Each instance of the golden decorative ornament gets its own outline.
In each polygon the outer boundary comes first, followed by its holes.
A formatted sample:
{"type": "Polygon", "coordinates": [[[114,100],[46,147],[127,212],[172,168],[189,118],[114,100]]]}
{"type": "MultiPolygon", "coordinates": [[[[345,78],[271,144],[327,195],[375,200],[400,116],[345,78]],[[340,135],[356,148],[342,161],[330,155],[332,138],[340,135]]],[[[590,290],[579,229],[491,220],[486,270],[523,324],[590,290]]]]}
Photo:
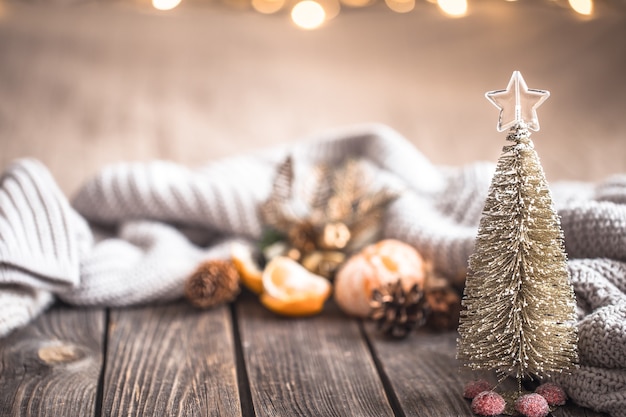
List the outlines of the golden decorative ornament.
{"type": "Polygon", "coordinates": [[[231,261],[223,260],[210,260],[201,263],[196,270],[186,281],[184,285],[184,294],[188,301],[193,305],[200,308],[209,308],[221,304],[233,301],[240,292],[239,283],[240,277],[234,265],[231,261]]]}
{"type": "Polygon", "coordinates": [[[315,251],[305,256],[301,261],[301,263],[305,268],[314,273],[324,277],[330,277],[345,260],[346,256],[343,252],[337,251],[315,251]]]}
{"type": "Polygon", "coordinates": [[[348,227],[344,223],[338,222],[334,222],[325,225],[318,243],[321,248],[330,250],[337,249],[342,249],[346,247],[351,238],[351,233],[348,227]]]}
{"type": "Polygon", "coordinates": [[[260,206],[260,213],[270,233],[281,235],[289,246],[280,255],[287,255],[303,264],[313,272],[328,278],[332,278],[341,262],[337,262],[336,252],[347,254],[357,251],[376,240],[380,232],[381,217],[387,205],[397,197],[400,191],[373,185],[374,168],[363,161],[350,159],[337,166],[319,164],[312,167],[307,174],[301,188],[295,187],[293,159],[289,157],[278,166],[270,197],[260,206]]]}
{"type": "Polygon", "coordinates": [[[287,238],[292,247],[303,253],[307,253],[315,250],[316,248],[317,233],[313,224],[307,222],[303,222],[294,225],[287,231],[287,238]]]}
{"type": "Polygon", "coordinates": [[[347,261],[336,274],[334,298],[341,309],[346,313],[353,316],[364,318],[368,317],[370,310],[370,300],[374,289],[379,289],[384,285],[396,281],[400,278],[404,290],[408,292],[415,283],[423,291],[427,273],[427,266],[421,255],[411,246],[398,240],[388,239],[368,246],[347,261]]]}

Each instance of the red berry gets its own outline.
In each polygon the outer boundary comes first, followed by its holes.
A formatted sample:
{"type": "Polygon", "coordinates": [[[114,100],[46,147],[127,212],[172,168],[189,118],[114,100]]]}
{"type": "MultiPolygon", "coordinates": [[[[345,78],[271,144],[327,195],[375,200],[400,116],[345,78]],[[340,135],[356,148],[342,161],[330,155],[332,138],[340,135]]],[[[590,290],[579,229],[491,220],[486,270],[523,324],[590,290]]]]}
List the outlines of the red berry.
{"type": "Polygon", "coordinates": [[[467,383],[464,388],[463,397],[468,399],[472,399],[480,393],[484,391],[489,391],[493,389],[492,385],[488,381],[481,379],[477,380],[474,380],[467,383]]]}
{"type": "Polygon", "coordinates": [[[503,413],[505,409],[505,400],[498,394],[493,391],[483,391],[474,397],[471,404],[473,412],[479,415],[486,416],[494,416],[503,413]]]}
{"type": "Polygon", "coordinates": [[[534,393],[524,395],[518,398],[515,403],[515,409],[520,413],[528,417],[544,417],[548,415],[550,410],[547,402],[544,397],[538,394],[534,393]]]}
{"type": "Polygon", "coordinates": [[[563,389],[559,386],[553,383],[546,383],[539,386],[534,392],[538,394],[545,398],[548,404],[552,406],[557,406],[564,405],[567,400],[567,396],[563,389]]]}

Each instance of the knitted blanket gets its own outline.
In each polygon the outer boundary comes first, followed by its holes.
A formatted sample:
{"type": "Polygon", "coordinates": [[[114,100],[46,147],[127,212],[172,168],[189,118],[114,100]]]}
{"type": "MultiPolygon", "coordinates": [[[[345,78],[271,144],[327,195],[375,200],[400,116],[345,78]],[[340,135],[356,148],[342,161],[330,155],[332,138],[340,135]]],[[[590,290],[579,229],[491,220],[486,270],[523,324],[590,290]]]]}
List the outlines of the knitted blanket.
{"type": "MultiPolygon", "coordinates": [[[[338,164],[346,158],[363,158],[381,172],[380,180],[403,184],[406,191],[388,207],[383,226],[384,235],[411,243],[443,273],[452,278],[463,273],[472,250],[483,205],[494,169],[492,163],[476,163],[461,167],[436,167],[399,134],[384,126],[367,126],[362,128],[331,132],[307,142],[254,154],[216,161],[194,170],[168,162],[126,163],[109,166],[84,185],[70,205],[45,167],[35,160],[19,160],[7,168],[0,180],[0,336],[24,325],[50,305],[55,297],[74,305],[124,306],[181,298],[184,281],[202,260],[228,256],[229,243],[235,239],[250,243],[260,238],[263,227],[257,207],[268,197],[277,165],[290,153],[297,173],[306,174],[306,167],[318,162],[338,164]]],[[[579,183],[558,183],[551,186],[564,231],[572,282],[577,296],[581,367],[572,374],[556,376],[577,403],[620,417],[626,417],[626,173],[597,184],[579,183]]]]}

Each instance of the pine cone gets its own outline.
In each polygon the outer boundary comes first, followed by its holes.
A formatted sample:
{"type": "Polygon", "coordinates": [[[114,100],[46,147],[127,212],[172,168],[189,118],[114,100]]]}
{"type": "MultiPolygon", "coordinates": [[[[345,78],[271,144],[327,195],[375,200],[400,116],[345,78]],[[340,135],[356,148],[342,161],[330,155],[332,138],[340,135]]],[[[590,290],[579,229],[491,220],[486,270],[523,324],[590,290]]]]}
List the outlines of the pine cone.
{"type": "Polygon", "coordinates": [[[461,299],[455,290],[451,286],[429,290],[426,294],[425,298],[430,308],[431,313],[428,319],[428,326],[435,329],[442,330],[452,330],[458,328],[461,306],[461,299]]]}
{"type": "Polygon", "coordinates": [[[287,236],[289,243],[302,254],[305,254],[314,251],[316,248],[316,239],[317,233],[313,224],[305,221],[301,223],[292,225],[288,231],[287,236]]]}
{"type": "Polygon", "coordinates": [[[239,283],[240,277],[233,263],[225,260],[210,260],[202,263],[198,266],[196,270],[186,281],[184,287],[185,296],[189,301],[193,305],[200,308],[209,308],[224,303],[233,301],[240,291],[239,283]]]}
{"type": "Polygon", "coordinates": [[[452,284],[445,278],[439,275],[432,270],[425,289],[425,299],[430,309],[430,313],[426,324],[428,327],[439,330],[453,330],[458,327],[461,308],[461,297],[457,290],[454,281],[452,284]]]}
{"type": "Polygon", "coordinates": [[[428,307],[425,301],[424,294],[421,288],[416,283],[406,292],[402,285],[402,280],[398,279],[397,281],[389,283],[379,289],[374,289],[370,303],[371,311],[370,316],[377,324],[378,330],[387,335],[396,338],[403,338],[407,336],[409,332],[425,323],[428,312],[428,307]]]}

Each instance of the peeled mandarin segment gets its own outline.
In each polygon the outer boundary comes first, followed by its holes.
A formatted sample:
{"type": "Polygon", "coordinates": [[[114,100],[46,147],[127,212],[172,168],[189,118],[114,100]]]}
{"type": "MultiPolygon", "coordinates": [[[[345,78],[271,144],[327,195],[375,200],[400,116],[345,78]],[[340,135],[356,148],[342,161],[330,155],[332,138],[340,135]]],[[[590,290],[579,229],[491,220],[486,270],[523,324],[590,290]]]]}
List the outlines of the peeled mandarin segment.
{"type": "Polygon", "coordinates": [[[311,273],[295,261],[286,257],[275,257],[266,267],[263,273],[263,292],[261,296],[261,302],[269,309],[280,314],[294,316],[299,316],[315,314],[321,311],[324,303],[330,294],[331,288],[330,282],[324,278],[311,273]]]}
{"type": "Polygon", "coordinates": [[[263,290],[262,277],[262,273],[255,261],[252,258],[252,253],[250,249],[243,245],[239,244],[234,244],[231,249],[231,255],[233,263],[241,278],[241,282],[249,289],[255,293],[260,295],[263,290]]]}
{"type": "Polygon", "coordinates": [[[320,313],[322,311],[326,297],[312,297],[287,301],[282,300],[272,297],[267,294],[262,294],[260,298],[262,304],[269,309],[269,310],[281,315],[293,317],[299,317],[308,316],[320,313]]]}
{"type": "Polygon", "coordinates": [[[311,273],[298,263],[290,258],[281,256],[273,259],[266,267],[262,275],[263,287],[263,291],[276,298],[282,298],[309,291],[316,293],[322,293],[330,287],[330,283],[324,278],[311,273]]]}

